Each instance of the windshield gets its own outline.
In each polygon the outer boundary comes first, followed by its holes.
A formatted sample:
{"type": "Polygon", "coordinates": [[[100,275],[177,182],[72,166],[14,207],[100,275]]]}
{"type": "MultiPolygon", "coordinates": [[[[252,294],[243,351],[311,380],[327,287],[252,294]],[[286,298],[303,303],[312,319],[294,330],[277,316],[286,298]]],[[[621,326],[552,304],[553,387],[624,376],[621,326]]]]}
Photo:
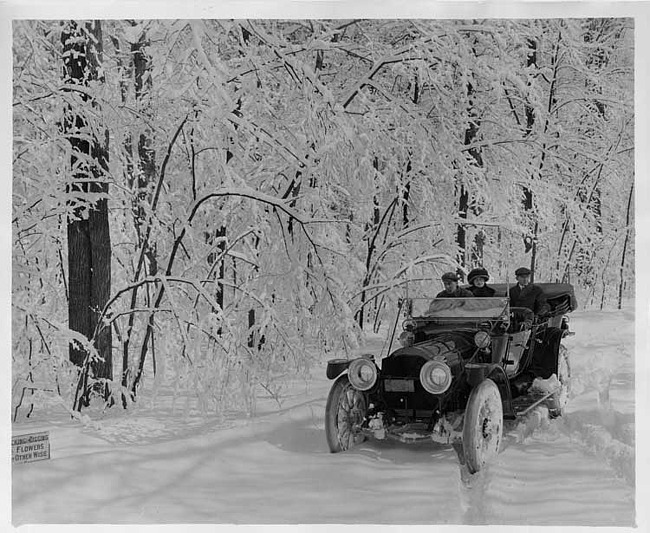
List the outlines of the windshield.
{"type": "Polygon", "coordinates": [[[483,298],[445,298],[425,299],[419,298],[413,299],[412,317],[459,318],[504,318],[507,316],[508,298],[483,298]]]}

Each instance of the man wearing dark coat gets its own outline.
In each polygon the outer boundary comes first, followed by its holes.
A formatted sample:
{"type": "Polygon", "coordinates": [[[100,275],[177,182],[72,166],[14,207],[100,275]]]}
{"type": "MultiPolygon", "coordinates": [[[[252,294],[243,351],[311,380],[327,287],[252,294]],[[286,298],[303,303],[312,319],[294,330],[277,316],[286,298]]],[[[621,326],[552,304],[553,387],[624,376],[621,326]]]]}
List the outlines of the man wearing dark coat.
{"type": "Polygon", "coordinates": [[[496,290],[486,284],[489,279],[489,275],[486,269],[482,268],[474,268],[468,275],[468,281],[469,285],[468,290],[472,293],[474,297],[493,297],[496,290]]]}
{"type": "Polygon", "coordinates": [[[550,309],[542,290],[540,286],[530,283],[531,270],[525,267],[520,267],[514,272],[518,283],[510,289],[509,293],[510,303],[511,307],[524,307],[532,310],[535,315],[545,315],[550,309]]]}
{"type": "Polygon", "coordinates": [[[463,288],[459,288],[458,285],[459,278],[457,274],[453,272],[448,272],[442,275],[442,279],[445,289],[437,294],[435,298],[450,298],[473,297],[473,294],[468,290],[463,288]]]}

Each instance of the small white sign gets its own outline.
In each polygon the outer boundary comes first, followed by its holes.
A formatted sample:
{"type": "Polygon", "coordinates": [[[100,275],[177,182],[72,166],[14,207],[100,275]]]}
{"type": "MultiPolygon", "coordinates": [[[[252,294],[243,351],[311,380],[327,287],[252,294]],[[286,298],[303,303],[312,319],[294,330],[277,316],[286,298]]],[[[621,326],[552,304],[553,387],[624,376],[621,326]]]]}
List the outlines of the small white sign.
{"type": "Polygon", "coordinates": [[[43,432],[12,436],[12,463],[14,464],[31,462],[50,459],[50,451],[49,432],[43,432]]]}

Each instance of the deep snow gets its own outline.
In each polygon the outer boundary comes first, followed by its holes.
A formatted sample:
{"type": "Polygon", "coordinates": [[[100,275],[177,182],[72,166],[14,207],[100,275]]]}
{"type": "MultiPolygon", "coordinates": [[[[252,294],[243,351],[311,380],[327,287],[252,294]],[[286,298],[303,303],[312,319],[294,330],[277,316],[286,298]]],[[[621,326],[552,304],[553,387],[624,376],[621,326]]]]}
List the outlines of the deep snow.
{"type": "Polygon", "coordinates": [[[635,421],[634,310],[620,311],[580,311],[573,313],[571,327],[577,334],[565,341],[571,352],[573,388],[565,417],[549,422],[541,409],[522,422],[509,424],[503,448],[489,469],[472,477],[460,468],[453,447],[426,443],[412,445],[390,442],[367,442],[344,454],[329,454],[325,438],[323,418],[329,383],[324,376],[324,367],[315,369],[313,382],[295,381],[282,398],[281,407],[271,398],[260,397],[255,417],[233,416],[225,420],[207,419],[165,409],[163,400],[152,407],[144,401],[128,416],[118,411],[85,427],[62,416],[13,425],[13,435],[43,430],[50,430],[51,460],[12,466],[12,506],[14,526],[29,523],[92,523],[129,524],[193,523],[242,524],[467,524],[635,526],[635,496],[635,421]]]}

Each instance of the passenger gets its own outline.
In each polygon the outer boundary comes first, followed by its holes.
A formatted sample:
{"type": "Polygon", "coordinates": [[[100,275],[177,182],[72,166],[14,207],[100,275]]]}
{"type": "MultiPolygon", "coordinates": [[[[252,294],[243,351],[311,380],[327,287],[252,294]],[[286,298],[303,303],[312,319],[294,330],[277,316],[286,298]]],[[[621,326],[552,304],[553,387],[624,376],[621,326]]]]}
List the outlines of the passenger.
{"type": "Polygon", "coordinates": [[[473,295],[475,297],[493,297],[496,292],[494,288],[488,286],[486,283],[489,279],[489,275],[486,269],[482,268],[475,268],[468,274],[468,282],[470,285],[468,289],[473,295]]]}
{"type": "Polygon", "coordinates": [[[548,304],[541,288],[537,285],[530,283],[531,270],[525,267],[520,267],[514,272],[518,283],[509,290],[510,307],[524,307],[530,309],[536,315],[541,316],[545,315],[551,310],[548,304]]]}
{"type": "Polygon", "coordinates": [[[450,298],[473,297],[473,294],[468,290],[463,288],[459,288],[458,285],[459,278],[457,274],[452,272],[443,273],[442,279],[445,289],[436,295],[436,298],[450,298]]]}

